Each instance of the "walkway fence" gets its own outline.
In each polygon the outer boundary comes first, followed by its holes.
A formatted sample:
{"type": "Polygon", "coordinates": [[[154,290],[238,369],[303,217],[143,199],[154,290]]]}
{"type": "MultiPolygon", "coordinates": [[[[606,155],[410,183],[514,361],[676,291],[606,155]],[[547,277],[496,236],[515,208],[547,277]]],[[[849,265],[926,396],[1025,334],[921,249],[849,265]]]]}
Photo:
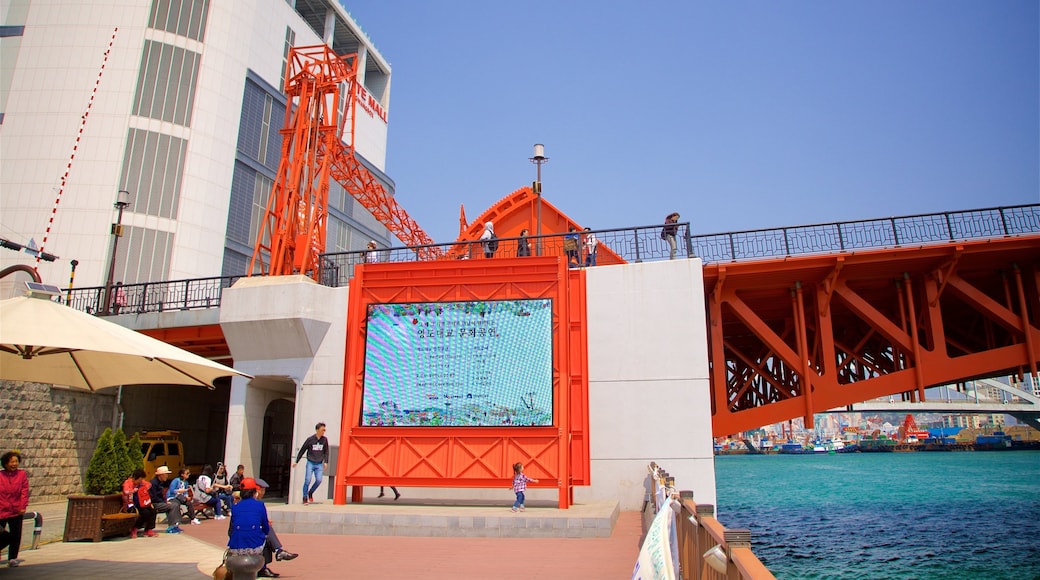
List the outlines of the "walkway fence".
{"type": "MultiPolygon", "coordinates": [[[[939,244],[960,241],[989,239],[1040,233],[1040,204],[1032,204],[920,215],[692,236],[688,223],[678,223],[675,258],[700,258],[707,264],[818,254],[833,254],[863,250],[939,244]]],[[[124,298],[110,309],[111,314],[142,313],[219,307],[222,290],[231,286],[241,275],[209,278],[121,285],[124,298]]],[[[320,281],[327,286],[338,287],[350,283],[356,265],[367,261],[388,262],[413,262],[437,256],[447,259],[486,259],[482,241],[472,241],[420,246],[386,248],[369,252],[365,250],[322,254],[320,262],[320,281]]],[[[598,242],[595,265],[667,260],[672,257],[670,243],[661,236],[663,224],[592,231],[598,242]]],[[[586,248],[573,249],[565,233],[526,237],[533,255],[557,255],[567,259],[575,257],[582,267],[587,263],[586,248]]],[[[73,308],[97,314],[104,314],[105,287],[77,288],[66,292],[65,299],[73,308]]],[[[517,256],[520,238],[499,238],[494,257],[517,256]]]]}
{"type": "MultiPolygon", "coordinates": [[[[206,278],[118,285],[118,290],[112,290],[113,303],[107,315],[152,313],[177,310],[189,310],[219,307],[223,289],[231,286],[243,275],[206,278]]],[[[66,303],[73,308],[93,314],[104,315],[105,286],[73,289],[64,293],[66,303]]]]}
{"type": "MultiPolygon", "coordinates": [[[[744,529],[726,529],[715,517],[715,507],[709,504],[697,504],[694,500],[692,491],[676,491],[674,478],[662,467],[653,462],[648,467],[652,495],[644,505],[644,521],[647,516],[647,507],[653,505],[653,514],[674,517],[675,534],[670,536],[668,550],[658,550],[658,554],[670,552],[677,561],[673,564],[675,578],[686,580],[731,580],[735,579],[756,580],[776,580],[774,576],[751,550],[751,531],[744,529]]],[[[644,564],[643,553],[648,549],[647,542],[653,541],[651,530],[647,533],[640,559],[640,565],[644,564]]]]}

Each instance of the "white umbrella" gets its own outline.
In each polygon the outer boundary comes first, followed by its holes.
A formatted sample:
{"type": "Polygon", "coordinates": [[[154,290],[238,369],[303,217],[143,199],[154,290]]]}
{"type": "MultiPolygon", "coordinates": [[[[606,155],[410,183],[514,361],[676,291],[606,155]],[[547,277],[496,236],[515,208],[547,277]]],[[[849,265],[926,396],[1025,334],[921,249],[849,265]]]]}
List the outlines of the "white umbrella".
{"type": "Polygon", "coordinates": [[[215,379],[232,375],[250,376],[233,369],[121,326],[51,301],[48,296],[34,295],[0,300],[0,379],[55,384],[90,390],[119,385],[141,384],[192,385],[212,387],[215,379]]]}

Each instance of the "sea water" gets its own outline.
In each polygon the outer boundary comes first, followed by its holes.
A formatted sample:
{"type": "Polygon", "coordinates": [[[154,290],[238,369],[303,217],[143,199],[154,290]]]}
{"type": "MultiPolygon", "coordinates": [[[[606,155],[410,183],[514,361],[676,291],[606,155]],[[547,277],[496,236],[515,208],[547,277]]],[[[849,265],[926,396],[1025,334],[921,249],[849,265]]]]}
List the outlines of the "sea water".
{"type": "Polygon", "coordinates": [[[726,527],[751,529],[753,551],[779,579],[894,579],[907,580],[944,579],[1027,580],[1040,579],[1040,451],[1008,451],[855,453],[796,455],[740,455],[716,457],[717,516],[726,527]]]}

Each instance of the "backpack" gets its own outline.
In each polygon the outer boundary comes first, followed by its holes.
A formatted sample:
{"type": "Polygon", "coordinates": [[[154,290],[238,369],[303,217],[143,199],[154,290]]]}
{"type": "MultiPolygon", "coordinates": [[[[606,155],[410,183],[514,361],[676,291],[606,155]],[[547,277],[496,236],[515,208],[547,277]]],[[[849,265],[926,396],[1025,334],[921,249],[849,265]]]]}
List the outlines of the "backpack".
{"type": "Polygon", "coordinates": [[[499,244],[499,240],[494,237],[487,240],[487,245],[488,251],[492,252],[492,253],[496,252],[499,244]]]}
{"type": "Polygon", "coordinates": [[[193,494],[195,501],[205,503],[212,499],[212,495],[205,492],[205,489],[212,486],[212,481],[207,477],[201,474],[194,485],[193,494]]]}
{"type": "Polygon", "coordinates": [[[663,241],[668,239],[668,231],[667,226],[662,228],[661,232],[660,237],[663,241]]]}

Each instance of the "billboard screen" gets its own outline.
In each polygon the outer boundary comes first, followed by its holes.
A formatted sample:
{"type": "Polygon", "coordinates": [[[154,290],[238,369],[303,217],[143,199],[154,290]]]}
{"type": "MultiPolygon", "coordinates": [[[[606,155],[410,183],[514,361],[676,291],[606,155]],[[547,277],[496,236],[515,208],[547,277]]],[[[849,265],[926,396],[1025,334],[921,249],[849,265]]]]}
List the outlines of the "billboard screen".
{"type": "Polygon", "coordinates": [[[551,426],[553,418],[552,365],[552,299],[509,300],[372,304],[368,306],[361,424],[365,426],[435,426],[457,427],[480,426],[551,426]]]}

